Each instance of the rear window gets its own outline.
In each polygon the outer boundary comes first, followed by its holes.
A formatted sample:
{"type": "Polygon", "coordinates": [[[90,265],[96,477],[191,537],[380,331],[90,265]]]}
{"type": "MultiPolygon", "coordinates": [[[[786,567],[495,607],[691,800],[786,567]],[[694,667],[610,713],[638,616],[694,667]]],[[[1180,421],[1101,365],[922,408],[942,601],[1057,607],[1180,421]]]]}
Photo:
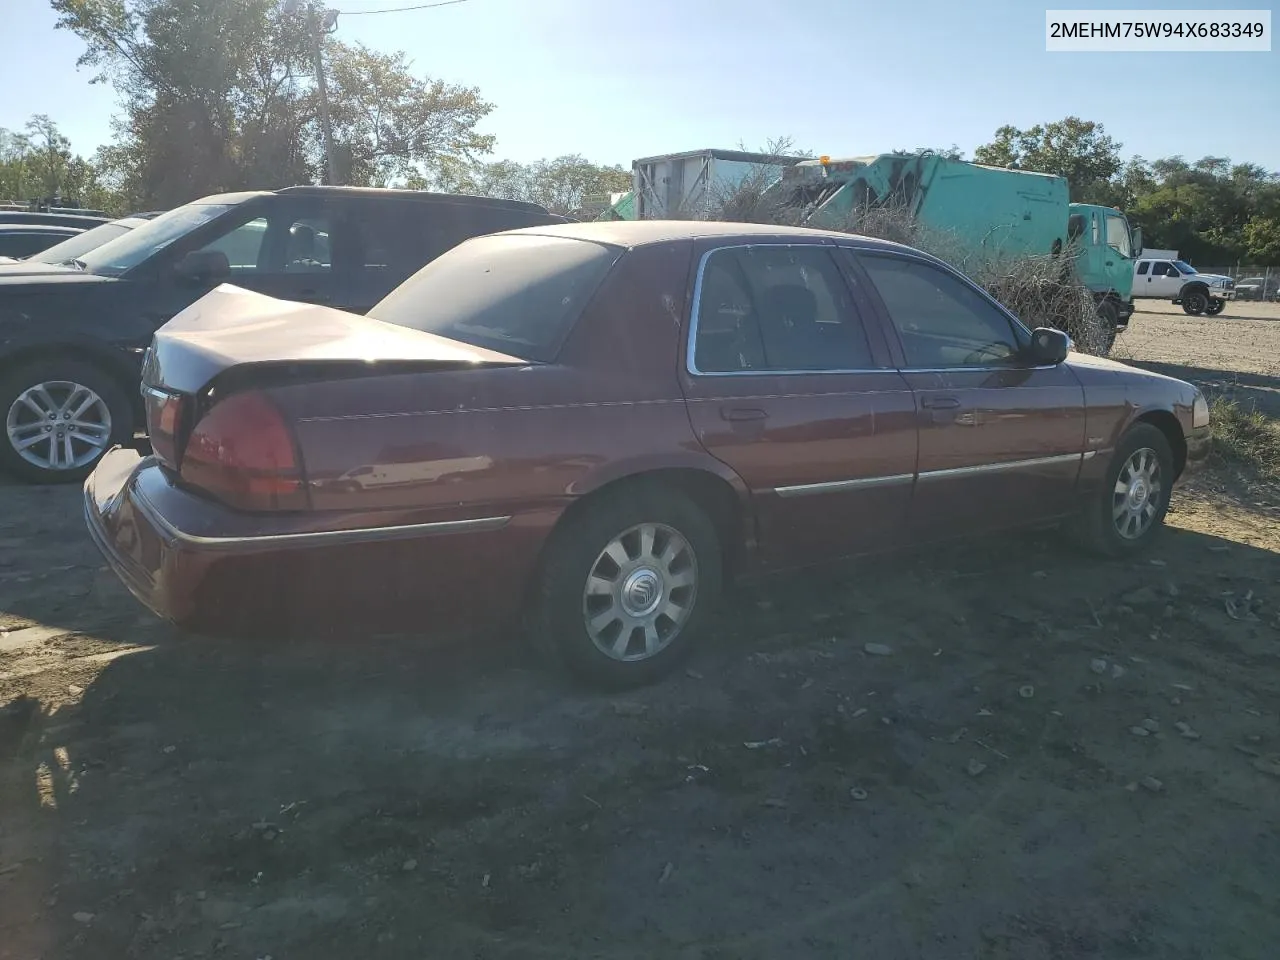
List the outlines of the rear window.
{"type": "Polygon", "coordinates": [[[428,332],[467,344],[542,363],[553,359],[586,303],[622,253],[621,249],[588,241],[549,236],[507,234],[471,239],[429,263],[370,310],[368,316],[383,321],[428,332]]]}

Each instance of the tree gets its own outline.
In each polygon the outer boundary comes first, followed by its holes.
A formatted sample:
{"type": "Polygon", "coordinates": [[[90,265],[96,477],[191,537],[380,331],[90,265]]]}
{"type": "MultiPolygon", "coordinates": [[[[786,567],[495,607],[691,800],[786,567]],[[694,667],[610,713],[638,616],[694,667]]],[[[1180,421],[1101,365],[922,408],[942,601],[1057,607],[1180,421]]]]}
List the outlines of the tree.
{"type": "Polygon", "coordinates": [[[1059,175],[1067,178],[1073,202],[1089,202],[1108,193],[1112,179],[1121,169],[1120,144],[1107,135],[1102,125],[1072,116],[1062,120],[1021,130],[1009,125],[999,127],[992,142],[978,147],[973,154],[975,162],[1003,167],[1015,165],[1020,169],[1059,175]]]}
{"type": "Polygon", "coordinates": [[[553,212],[571,216],[581,214],[588,199],[631,189],[631,173],[620,166],[603,166],[594,164],[579,155],[567,155],[526,164],[504,160],[468,168],[457,164],[445,166],[435,184],[440,188],[452,192],[525,200],[542,204],[553,212]]]}
{"type": "MultiPolygon", "coordinates": [[[[316,40],[322,34],[320,7],[315,3],[285,11],[276,0],[51,0],[62,28],[72,31],[87,44],[79,64],[94,68],[96,81],[113,83],[125,103],[112,146],[103,156],[105,175],[136,205],[172,206],[206,194],[228,190],[275,187],[320,180],[326,169],[312,59],[316,40]]],[[[474,132],[475,124],[492,109],[472,90],[413,76],[404,55],[376,53],[329,38],[324,44],[333,78],[333,114],[337,136],[348,153],[353,183],[385,183],[420,169],[429,172],[446,157],[456,154],[469,158],[490,148],[492,139],[474,132]]]]}
{"type": "MultiPolygon", "coordinates": [[[[482,99],[477,89],[414,77],[405,53],[383,54],[358,44],[349,46],[331,40],[327,45],[328,54],[330,110],[335,140],[350,148],[349,182],[364,185],[383,185],[436,169],[444,157],[470,161],[493,150],[494,136],[477,133],[475,127],[494,107],[482,99]]],[[[315,150],[323,150],[323,143],[316,143],[315,150]]]]}

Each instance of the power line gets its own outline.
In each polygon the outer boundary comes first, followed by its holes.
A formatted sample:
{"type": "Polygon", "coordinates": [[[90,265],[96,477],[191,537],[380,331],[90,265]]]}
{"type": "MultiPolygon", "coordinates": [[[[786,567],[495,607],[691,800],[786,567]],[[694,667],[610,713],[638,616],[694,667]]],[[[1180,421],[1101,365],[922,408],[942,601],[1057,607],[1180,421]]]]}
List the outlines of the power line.
{"type": "Polygon", "coordinates": [[[404,12],[442,7],[467,2],[469,0],[443,0],[443,2],[436,2],[403,7],[373,10],[339,11],[343,17],[350,16],[404,12]]]}

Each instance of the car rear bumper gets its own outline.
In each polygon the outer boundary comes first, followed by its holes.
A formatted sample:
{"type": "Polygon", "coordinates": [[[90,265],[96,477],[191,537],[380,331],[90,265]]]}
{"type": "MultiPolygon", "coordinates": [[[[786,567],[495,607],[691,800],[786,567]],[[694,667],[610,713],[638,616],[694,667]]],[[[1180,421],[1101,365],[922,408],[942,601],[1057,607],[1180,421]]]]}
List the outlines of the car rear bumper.
{"type": "Polygon", "coordinates": [[[84,484],[84,509],[89,533],[109,565],[134,596],[161,618],[196,631],[245,634],[303,629],[425,629],[488,626],[517,612],[524,597],[524,586],[541,542],[541,525],[516,522],[509,516],[480,516],[427,520],[400,515],[375,518],[330,514],[255,515],[238,512],[177,487],[155,459],[124,449],[109,451],[84,484]]]}

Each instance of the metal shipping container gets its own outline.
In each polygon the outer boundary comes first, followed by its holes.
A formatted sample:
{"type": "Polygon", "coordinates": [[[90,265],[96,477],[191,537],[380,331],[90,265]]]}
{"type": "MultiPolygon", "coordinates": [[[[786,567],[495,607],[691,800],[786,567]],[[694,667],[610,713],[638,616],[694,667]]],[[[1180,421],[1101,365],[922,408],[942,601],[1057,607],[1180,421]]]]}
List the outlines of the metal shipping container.
{"type": "Polygon", "coordinates": [[[658,219],[675,216],[696,218],[729,194],[747,178],[761,171],[778,171],[808,157],[781,157],[769,154],[726,150],[706,149],[639,159],[633,162],[633,190],[636,200],[636,219],[658,219]]]}

